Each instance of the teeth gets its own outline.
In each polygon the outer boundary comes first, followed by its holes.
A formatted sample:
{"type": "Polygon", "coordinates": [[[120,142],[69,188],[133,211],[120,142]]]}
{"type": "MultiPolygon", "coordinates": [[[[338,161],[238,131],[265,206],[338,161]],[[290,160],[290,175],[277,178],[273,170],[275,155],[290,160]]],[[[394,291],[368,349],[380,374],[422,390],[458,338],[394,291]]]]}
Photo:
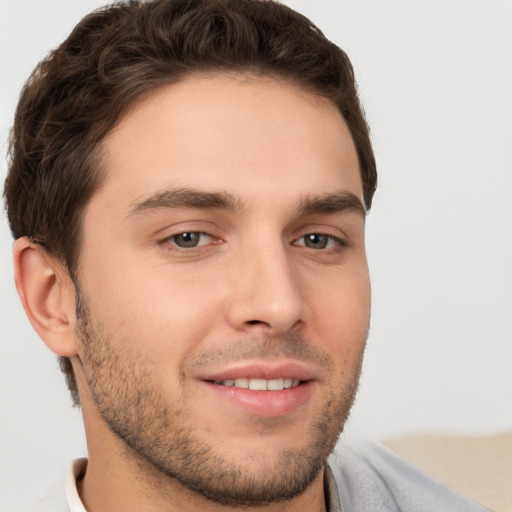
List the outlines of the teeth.
{"type": "Polygon", "coordinates": [[[245,378],[239,378],[234,380],[234,385],[235,387],[244,388],[249,388],[249,379],[245,378]]]}
{"type": "Polygon", "coordinates": [[[284,379],[273,379],[275,380],[271,380],[267,381],[267,389],[270,390],[283,390],[284,388],[284,379]]]}
{"type": "Polygon", "coordinates": [[[249,382],[249,389],[254,390],[267,390],[267,381],[264,379],[250,379],[249,382]]]}
{"type": "Polygon", "coordinates": [[[217,384],[229,387],[235,387],[253,390],[261,390],[280,391],[284,389],[287,389],[298,386],[300,382],[298,379],[284,378],[274,379],[270,380],[255,378],[247,379],[249,378],[239,378],[235,379],[228,379],[215,383],[217,384]]]}

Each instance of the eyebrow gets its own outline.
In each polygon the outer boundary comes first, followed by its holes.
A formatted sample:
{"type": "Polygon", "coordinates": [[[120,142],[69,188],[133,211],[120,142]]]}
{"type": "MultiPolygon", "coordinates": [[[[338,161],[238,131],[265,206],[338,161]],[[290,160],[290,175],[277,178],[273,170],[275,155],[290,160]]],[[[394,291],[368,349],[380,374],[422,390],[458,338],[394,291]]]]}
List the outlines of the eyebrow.
{"type": "Polygon", "coordinates": [[[241,203],[232,194],[225,192],[210,192],[202,191],[186,188],[174,188],[161,191],[149,197],[134,203],[130,209],[128,217],[162,209],[175,208],[208,209],[215,209],[231,211],[236,211],[241,209],[241,203]]]}
{"type": "MultiPolygon", "coordinates": [[[[186,188],[172,188],[161,191],[134,203],[130,209],[128,217],[136,216],[168,208],[213,209],[230,211],[234,212],[242,210],[244,203],[228,192],[209,192],[186,188]]],[[[308,195],[299,202],[297,210],[300,215],[317,214],[331,214],[351,212],[366,216],[366,210],[360,199],[353,193],[346,191],[316,195],[308,195]]]]}
{"type": "Polygon", "coordinates": [[[299,212],[303,214],[332,214],[348,212],[357,213],[365,218],[367,211],[360,199],[353,193],[346,191],[339,192],[320,195],[309,195],[299,203],[299,212]]]}

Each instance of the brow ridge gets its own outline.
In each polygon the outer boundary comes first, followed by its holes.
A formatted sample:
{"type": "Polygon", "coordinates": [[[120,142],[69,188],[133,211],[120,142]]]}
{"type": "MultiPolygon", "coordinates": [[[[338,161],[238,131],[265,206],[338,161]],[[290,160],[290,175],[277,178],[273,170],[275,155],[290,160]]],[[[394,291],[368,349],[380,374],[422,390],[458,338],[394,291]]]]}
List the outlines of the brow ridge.
{"type": "Polygon", "coordinates": [[[362,202],[356,195],[351,192],[345,191],[341,191],[333,193],[329,193],[318,195],[309,195],[300,201],[298,209],[301,214],[333,214],[347,212],[351,212],[366,216],[367,211],[362,202]]]}
{"type": "MultiPolygon", "coordinates": [[[[175,208],[208,209],[214,209],[230,211],[241,211],[243,202],[227,191],[202,191],[189,188],[169,188],[134,202],[129,212],[128,217],[149,213],[162,209],[175,208]]],[[[300,215],[315,214],[331,214],[351,212],[366,216],[366,210],[360,199],[353,193],[346,191],[318,195],[309,194],[299,202],[297,210],[300,215]]]]}
{"type": "Polygon", "coordinates": [[[174,208],[209,209],[215,209],[232,211],[236,211],[241,209],[240,201],[236,199],[233,195],[227,192],[215,192],[201,191],[188,188],[171,188],[156,193],[141,200],[135,202],[130,209],[128,217],[163,209],[174,208]]]}

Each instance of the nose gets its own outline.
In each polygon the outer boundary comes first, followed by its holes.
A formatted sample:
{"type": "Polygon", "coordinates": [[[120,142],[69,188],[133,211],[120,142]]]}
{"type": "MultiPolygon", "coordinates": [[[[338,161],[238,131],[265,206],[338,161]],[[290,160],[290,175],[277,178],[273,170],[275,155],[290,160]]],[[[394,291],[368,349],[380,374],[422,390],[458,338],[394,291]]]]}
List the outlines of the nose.
{"type": "Polygon", "coordinates": [[[269,335],[275,335],[297,330],[304,321],[305,306],[300,287],[298,276],[282,242],[269,245],[252,250],[245,257],[232,276],[232,293],[227,312],[230,325],[237,330],[248,332],[263,331],[269,335]]]}

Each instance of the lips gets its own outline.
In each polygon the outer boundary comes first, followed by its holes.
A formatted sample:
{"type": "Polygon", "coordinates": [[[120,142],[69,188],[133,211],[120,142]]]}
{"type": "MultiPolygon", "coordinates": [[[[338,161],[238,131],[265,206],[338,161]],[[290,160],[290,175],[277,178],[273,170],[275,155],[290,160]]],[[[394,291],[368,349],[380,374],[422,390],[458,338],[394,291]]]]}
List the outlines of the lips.
{"type": "Polygon", "coordinates": [[[210,393],[220,400],[219,407],[223,404],[254,416],[269,417],[276,417],[288,414],[301,407],[308,401],[316,387],[315,372],[299,363],[292,362],[279,364],[257,364],[253,363],[238,365],[213,373],[201,376],[200,381],[210,393]]]}
{"type": "Polygon", "coordinates": [[[219,371],[213,372],[198,376],[201,380],[219,383],[229,380],[246,379],[263,379],[268,381],[280,379],[289,379],[303,381],[308,381],[316,378],[316,372],[300,363],[292,362],[284,362],[280,363],[249,363],[232,365],[219,371]]]}

